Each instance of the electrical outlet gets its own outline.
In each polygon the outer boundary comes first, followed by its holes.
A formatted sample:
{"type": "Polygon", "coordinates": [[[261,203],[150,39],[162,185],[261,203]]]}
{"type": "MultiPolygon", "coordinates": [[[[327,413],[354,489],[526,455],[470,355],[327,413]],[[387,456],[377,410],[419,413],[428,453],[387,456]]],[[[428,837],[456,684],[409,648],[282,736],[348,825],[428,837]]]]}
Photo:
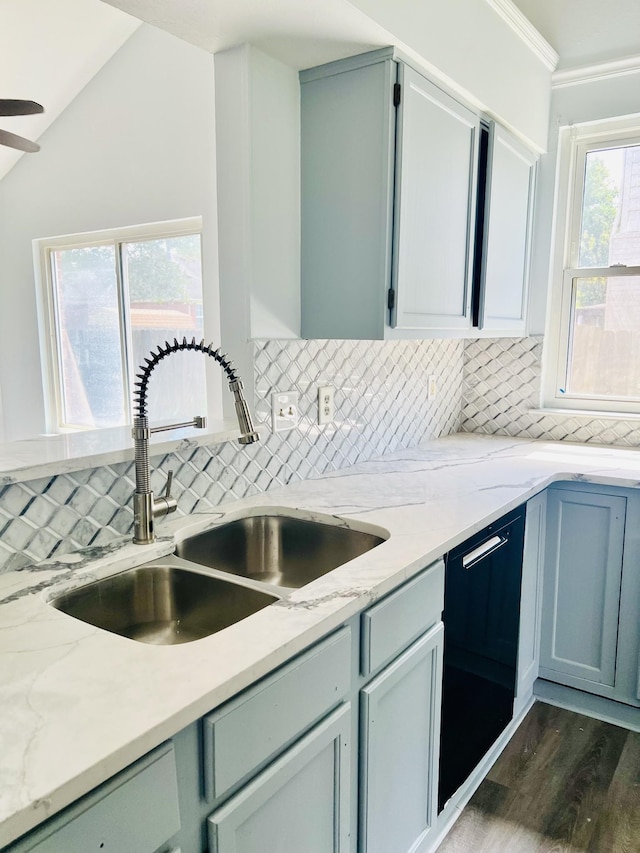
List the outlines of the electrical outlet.
{"type": "Polygon", "coordinates": [[[437,378],[435,374],[428,375],[428,380],[427,399],[432,400],[436,398],[437,394],[437,378]]]}
{"type": "Polygon", "coordinates": [[[330,385],[318,387],[318,425],[324,425],[333,422],[335,417],[334,387],[330,385]]]}
{"type": "Polygon", "coordinates": [[[278,392],[272,393],[271,399],[272,409],[272,429],[273,433],[289,430],[297,426],[299,420],[298,397],[298,391],[289,391],[285,392],[278,392]]]}

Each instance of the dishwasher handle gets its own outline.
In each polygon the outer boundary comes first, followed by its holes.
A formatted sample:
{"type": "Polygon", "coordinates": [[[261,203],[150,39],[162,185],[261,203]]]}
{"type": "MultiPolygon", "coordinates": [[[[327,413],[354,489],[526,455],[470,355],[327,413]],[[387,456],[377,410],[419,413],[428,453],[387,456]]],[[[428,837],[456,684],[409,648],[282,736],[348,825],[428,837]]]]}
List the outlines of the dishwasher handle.
{"type": "Polygon", "coordinates": [[[508,535],[495,535],[474,549],[470,551],[462,557],[462,567],[468,570],[485,557],[503,547],[509,540],[508,535]]]}

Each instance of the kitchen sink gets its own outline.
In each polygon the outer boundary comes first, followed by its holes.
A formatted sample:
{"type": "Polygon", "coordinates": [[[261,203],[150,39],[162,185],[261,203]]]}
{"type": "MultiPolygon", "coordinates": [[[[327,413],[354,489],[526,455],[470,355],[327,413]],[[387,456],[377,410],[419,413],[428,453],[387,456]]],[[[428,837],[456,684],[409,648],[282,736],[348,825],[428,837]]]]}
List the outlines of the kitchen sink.
{"type": "Polygon", "coordinates": [[[381,536],[336,525],[289,516],[264,514],[240,518],[191,537],[178,544],[176,554],[183,559],[249,579],[287,588],[299,588],[345,563],[365,553],[385,541],[381,536]]]}
{"type": "Polygon", "coordinates": [[[50,602],[55,608],[82,621],[111,632],[140,642],[157,645],[181,644],[208,636],[234,624],[278,600],[276,596],[208,575],[169,565],[149,565],[129,570],[63,593],[50,602]]]}

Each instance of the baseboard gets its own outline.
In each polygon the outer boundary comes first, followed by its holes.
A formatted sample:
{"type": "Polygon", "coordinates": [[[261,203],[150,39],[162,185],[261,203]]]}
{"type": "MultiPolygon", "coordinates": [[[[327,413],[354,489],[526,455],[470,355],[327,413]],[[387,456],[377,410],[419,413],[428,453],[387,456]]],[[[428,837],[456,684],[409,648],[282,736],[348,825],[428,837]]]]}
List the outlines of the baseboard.
{"type": "Polygon", "coordinates": [[[579,690],[542,679],[537,679],[534,684],[533,690],[535,698],[541,701],[634,731],[640,731],[640,708],[631,706],[579,690]]]}

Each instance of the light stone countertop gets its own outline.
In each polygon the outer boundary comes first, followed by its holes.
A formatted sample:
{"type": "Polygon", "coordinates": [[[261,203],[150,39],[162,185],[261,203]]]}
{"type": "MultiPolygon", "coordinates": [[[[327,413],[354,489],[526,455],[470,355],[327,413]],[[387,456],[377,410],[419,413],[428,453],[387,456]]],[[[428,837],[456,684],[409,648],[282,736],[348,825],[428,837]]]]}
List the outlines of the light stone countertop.
{"type": "Polygon", "coordinates": [[[158,523],[160,540],[144,548],[124,541],[0,576],[0,848],[112,776],[143,754],[319,639],[464,540],[555,481],[570,480],[638,488],[640,484],[640,453],[636,450],[464,434],[452,436],[321,477],[221,506],[215,511],[158,523]],[[224,631],[197,641],[175,646],[147,646],[93,627],[53,609],[47,601],[57,590],[119,571],[172,552],[173,541],[259,507],[292,507],[313,518],[314,514],[333,515],[360,529],[382,528],[390,534],[385,543],[224,631]]]}

